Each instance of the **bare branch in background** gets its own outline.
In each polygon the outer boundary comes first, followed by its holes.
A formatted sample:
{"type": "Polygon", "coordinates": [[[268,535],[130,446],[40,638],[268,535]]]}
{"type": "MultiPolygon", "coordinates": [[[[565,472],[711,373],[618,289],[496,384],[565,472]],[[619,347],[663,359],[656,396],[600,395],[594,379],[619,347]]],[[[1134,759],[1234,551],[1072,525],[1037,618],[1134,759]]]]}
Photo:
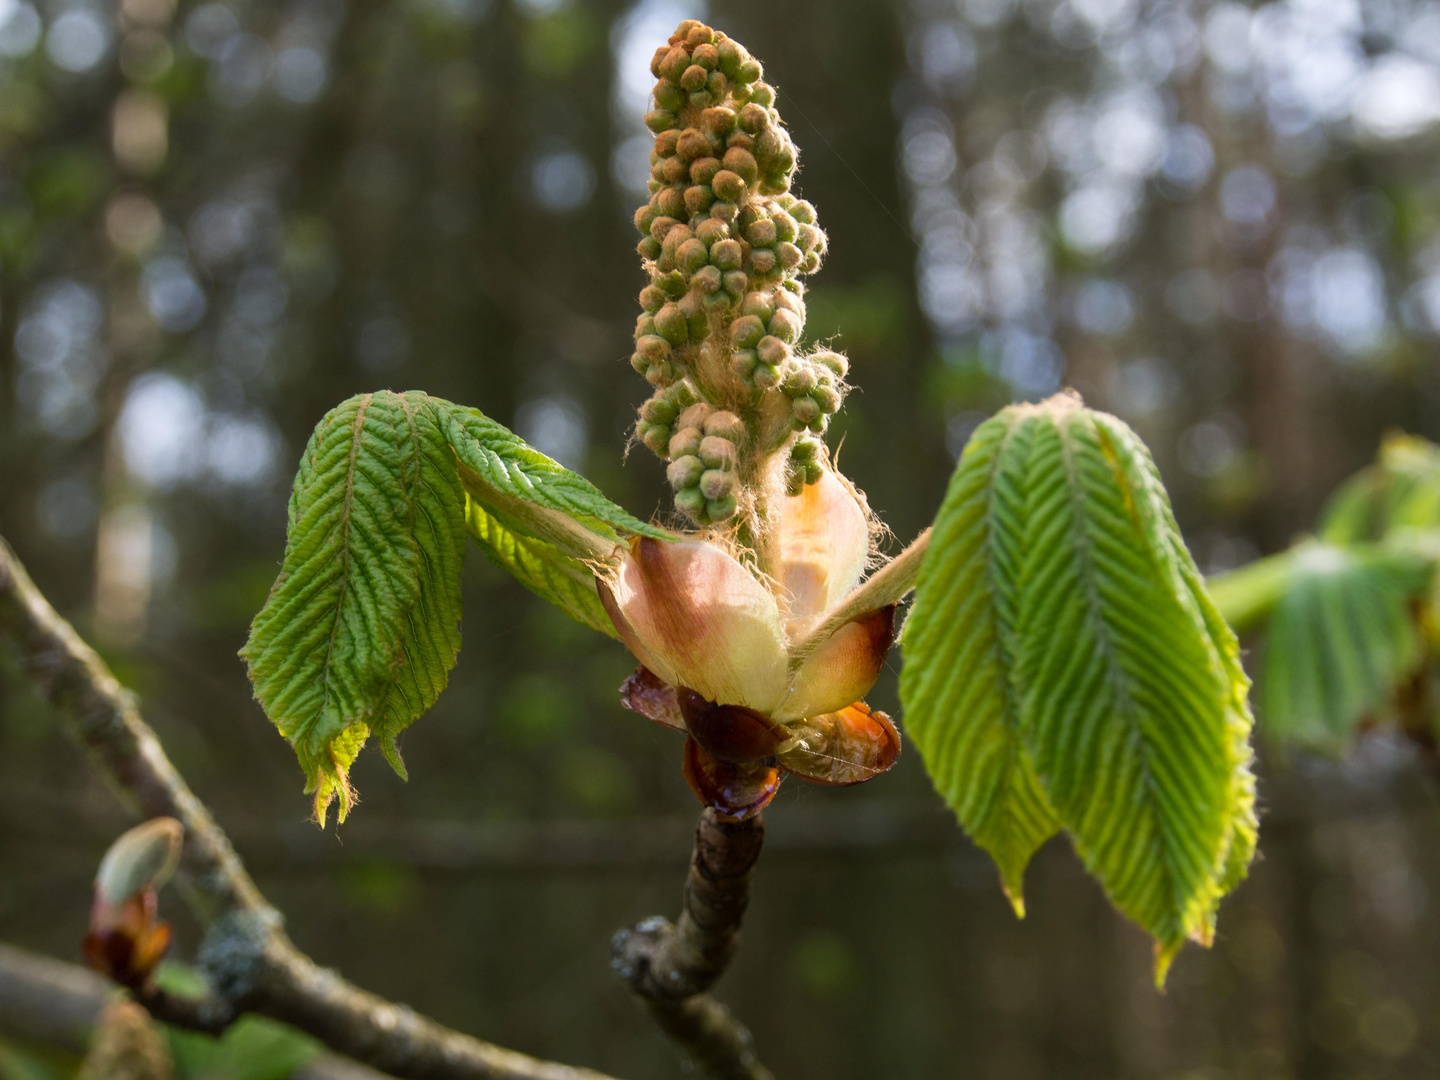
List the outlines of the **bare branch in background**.
{"type": "Polygon", "coordinates": [[[748,900],[750,875],[763,847],[765,829],[762,815],[737,822],[723,821],[708,807],[700,817],[678,925],[654,916],[616,934],[612,949],[612,966],[643,1002],[656,1022],[694,1064],[720,1080],[773,1080],[770,1071],[757,1060],[749,1031],[706,992],[724,972],[737,947],[740,925],[748,900]]]}
{"type": "Polygon", "coordinates": [[[227,837],[171,764],[156,736],[142,718],[133,695],[121,686],[100,658],[50,606],[4,540],[0,538],[0,634],[42,697],[58,709],[122,798],[143,817],[174,816],[186,827],[181,884],[198,919],[207,929],[196,960],[213,991],[203,999],[184,999],[148,990],[137,997],[159,1019],[214,1033],[248,1011],[282,1021],[320,1040],[335,1051],[397,1076],[443,1080],[609,1080],[598,1072],[542,1061],[461,1034],[349,984],[335,972],[323,969],[298,950],[284,932],[282,916],[265,899],[243,867],[227,837]]]}

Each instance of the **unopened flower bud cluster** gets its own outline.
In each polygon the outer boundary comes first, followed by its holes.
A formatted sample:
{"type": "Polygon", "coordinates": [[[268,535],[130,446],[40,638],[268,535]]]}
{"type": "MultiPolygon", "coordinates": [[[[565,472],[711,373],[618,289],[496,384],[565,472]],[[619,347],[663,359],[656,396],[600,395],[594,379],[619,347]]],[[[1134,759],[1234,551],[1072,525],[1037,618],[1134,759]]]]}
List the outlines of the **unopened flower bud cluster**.
{"type": "Polygon", "coordinates": [[[787,450],[785,483],[792,494],[820,477],[825,453],[819,440],[846,393],[847,361],[833,351],[799,352],[806,317],[800,276],[817,270],[827,247],[812,205],[789,194],[797,154],[774,106],[774,89],[761,80],[761,66],[737,43],[695,20],[686,20],[652,59],[655,108],[645,119],[657,136],[652,157],[651,201],[634,216],[650,282],[642,291],[632,366],[656,388],[641,410],[636,432],[642,442],[665,461],[677,508],[700,525],[726,521],[740,510],[746,465],[787,450]]]}

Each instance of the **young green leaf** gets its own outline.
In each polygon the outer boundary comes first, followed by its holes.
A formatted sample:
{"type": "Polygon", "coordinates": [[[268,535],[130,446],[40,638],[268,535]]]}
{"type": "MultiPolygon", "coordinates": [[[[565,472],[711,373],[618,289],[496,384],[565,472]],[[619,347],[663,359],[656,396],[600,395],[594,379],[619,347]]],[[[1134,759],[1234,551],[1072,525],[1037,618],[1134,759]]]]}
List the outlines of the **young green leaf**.
{"type": "Polygon", "coordinates": [[[477,500],[466,495],[466,525],[469,532],[492,562],[509,572],[522,584],[578,622],[613,637],[619,636],[599,599],[593,569],[553,544],[529,535],[477,500]]]}
{"type": "Polygon", "coordinates": [[[445,431],[460,465],[461,478],[471,496],[492,510],[511,517],[515,530],[548,541],[580,559],[608,556],[613,545],[598,544],[597,539],[617,541],[621,534],[642,535],[664,540],[675,538],[669,532],[636,519],[609,500],[587,480],[534,449],[503,426],[474,409],[439,402],[445,431]]]}
{"type": "Polygon", "coordinates": [[[1056,397],[1040,406],[1013,406],[980,427],[963,457],[938,518],[907,631],[902,690],[908,726],[934,779],[977,840],[993,852],[1012,884],[1029,850],[1059,822],[1116,905],[1157,938],[1157,979],[1187,937],[1208,942],[1219,897],[1240,878],[1253,853],[1254,821],[1246,682],[1233,636],[1218,615],[1180,538],[1154,465],[1138,438],[1117,419],[1081,408],[1073,397],[1056,397]],[[997,836],[986,810],[1030,806],[1025,829],[997,836]]]}
{"type": "Polygon", "coordinates": [[[350,398],[321,419],[303,456],[291,498],[286,552],[281,572],[243,650],[258,701],[296,751],[314,797],[316,818],[323,823],[329,803],[338,796],[341,821],[353,803],[347,772],[370,733],[376,733],[397,770],[394,737],[432,704],[445,684],[459,646],[460,572],[463,559],[464,496],[450,450],[428,397],[416,391],[401,395],[387,391],[350,398]]]}
{"type": "Polygon", "coordinates": [[[1420,437],[1392,433],[1382,444],[1376,463],[1353,476],[1331,497],[1322,514],[1318,537],[1331,545],[1383,540],[1401,529],[1432,529],[1440,527],[1440,447],[1420,437]]]}
{"type": "Polygon", "coordinates": [[[1344,547],[1312,541],[1296,549],[1285,588],[1273,612],[1265,645],[1262,713],[1268,735],[1322,749],[1339,750],[1363,720],[1385,712],[1403,680],[1413,675],[1422,660],[1422,642],[1411,608],[1431,580],[1432,562],[1411,548],[1360,544],[1344,547]]]}
{"type": "Polygon", "coordinates": [[[280,574],[243,650],[258,701],[297,751],[320,822],[337,797],[342,822],[353,801],[347,772],[372,734],[399,775],[406,775],[396,747],[396,736],[436,702],[459,649],[460,577],[467,526],[489,557],[534,591],[585,625],[614,635],[597,594],[593,575],[630,533],[669,538],[610,503],[587,481],[557,464],[484,415],[417,392],[381,392],[351,398],[320,421],[304,454],[292,493],[286,551],[280,574]]]}
{"type": "Polygon", "coordinates": [[[952,479],[930,541],[905,634],[901,689],[906,730],[920,752],[932,779],[971,837],[996,860],[1005,890],[1019,914],[1023,914],[1023,873],[1033,853],[1062,827],[1039,784],[1019,731],[1018,689],[1013,682],[1013,657],[1006,652],[1014,634],[1015,603],[1013,550],[994,543],[994,516],[1009,511],[994,495],[996,480],[1008,485],[1013,478],[996,475],[1019,425],[991,422],[976,430],[952,479]]]}

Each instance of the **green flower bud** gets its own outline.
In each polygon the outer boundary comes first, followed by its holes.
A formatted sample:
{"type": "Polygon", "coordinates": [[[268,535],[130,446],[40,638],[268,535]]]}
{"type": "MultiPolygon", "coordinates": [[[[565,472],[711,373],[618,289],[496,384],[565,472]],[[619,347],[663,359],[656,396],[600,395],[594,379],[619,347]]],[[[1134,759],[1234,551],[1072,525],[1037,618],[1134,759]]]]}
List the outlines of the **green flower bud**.
{"type": "Polygon", "coordinates": [[[697,184],[684,189],[684,203],[691,217],[704,213],[715,202],[715,193],[709,185],[697,184]]]}
{"type": "Polygon", "coordinates": [[[695,229],[696,236],[709,248],[719,242],[729,238],[730,232],[729,226],[724,222],[711,218],[707,218],[698,223],[695,229]]]}
{"type": "Polygon", "coordinates": [[[742,304],[742,314],[757,316],[763,323],[767,323],[775,312],[776,308],[774,301],[769,293],[756,291],[748,294],[742,304]]]}
{"type": "Polygon", "coordinates": [[[649,129],[657,133],[673,128],[677,122],[675,113],[669,110],[661,109],[656,109],[645,114],[644,122],[649,129]]]}
{"type": "Polygon", "coordinates": [[[659,65],[660,72],[659,77],[678,85],[680,77],[689,64],[689,54],[683,46],[677,45],[669,50],[659,65]]]}
{"type": "Polygon", "coordinates": [[[804,261],[805,256],[799,247],[789,242],[781,242],[775,247],[776,255],[782,267],[792,269],[800,265],[804,261]]]}
{"type": "Polygon", "coordinates": [[[750,89],[750,97],[752,102],[766,108],[773,105],[775,99],[773,87],[763,82],[758,82],[750,89]]]}
{"type": "Polygon", "coordinates": [[[729,302],[728,298],[723,297],[721,271],[715,266],[705,266],[696,272],[691,279],[691,285],[708,296],[712,294],[721,294],[723,306],[728,306],[729,302]]]}
{"type": "Polygon", "coordinates": [[[702,524],[708,521],[706,513],[706,501],[697,486],[677,492],[674,498],[676,509],[702,524]]]}
{"type": "Polygon", "coordinates": [[[715,106],[704,110],[700,119],[701,129],[714,137],[724,139],[733,131],[736,120],[736,115],[734,111],[723,106],[715,106]]]}
{"type": "Polygon", "coordinates": [[[733,470],[736,466],[738,454],[734,443],[724,437],[707,435],[702,439],[699,456],[707,468],[733,470]]]}
{"type": "Polygon", "coordinates": [[[677,491],[698,486],[705,471],[704,465],[698,456],[688,455],[682,457],[674,458],[666,471],[667,479],[671,487],[677,491]]]}
{"type": "Polygon", "coordinates": [[[658,47],[652,57],[650,68],[653,76],[661,79],[660,68],[663,61],[670,51],[671,46],[669,44],[658,47]]]}
{"type": "Polygon", "coordinates": [[[680,224],[676,217],[667,215],[654,218],[651,224],[650,233],[652,238],[658,242],[662,242],[672,229],[680,224]]]}
{"type": "Polygon", "coordinates": [[[748,86],[758,81],[763,73],[760,63],[752,58],[744,61],[738,66],[734,77],[737,83],[748,86]]]}
{"type": "Polygon", "coordinates": [[[815,440],[801,437],[793,445],[791,451],[791,458],[802,464],[810,461],[816,458],[821,445],[815,440]]]}
{"type": "Polygon", "coordinates": [[[738,174],[727,169],[723,169],[716,173],[712,181],[712,185],[716,196],[728,202],[739,202],[744,198],[746,191],[745,181],[738,174]]]}
{"type": "Polygon", "coordinates": [[[742,349],[733,353],[731,359],[731,371],[742,379],[748,379],[754,372],[758,363],[758,355],[754,349],[742,349]]]}
{"type": "Polygon", "coordinates": [[[810,224],[804,224],[799,227],[798,236],[798,243],[800,247],[807,255],[817,250],[823,250],[824,240],[824,233],[815,226],[810,224]]]}
{"type": "Polygon", "coordinates": [[[775,196],[788,191],[791,185],[791,176],[788,172],[775,172],[768,175],[757,184],[758,191],[766,195],[775,196]]]}
{"type": "Polygon", "coordinates": [[[646,357],[650,361],[657,361],[668,360],[671,355],[671,346],[663,337],[651,334],[640,337],[637,341],[637,351],[646,357]]]}
{"type": "Polygon", "coordinates": [[[736,271],[725,272],[723,279],[724,289],[732,296],[738,299],[744,295],[748,287],[749,282],[748,277],[743,271],[736,271]]]}
{"type": "Polygon", "coordinates": [[[630,359],[630,364],[635,371],[642,376],[646,375],[651,363],[649,359],[638,351],[633,353],[630,359]]]}
{"type": "Polygon", "coordinates": [[[657,135],[655,142],[655,153],[663,157],[676,155],[680,133],[679,129],[669,129],[657,135]]]}
{"type": "Polygon", "coordinates": [[[640,409],[640,416],[649,424],[667,425],[675,420],[677,411],[673,403],[663,396],[656,396],[645,402],[640,409]]]}
{"type": "Polygon", "coordinates": [[[801,267],[802,272],[812,274],[818,270],[821,264],[821,260],[818,252],[812,252],[806,255],[801,267]]]}
{"type": "Polygon", "coordinates": [[[742,264],[743,258],[743,249],[738,241],[731,239],[717,241],[709,250],[709,259],[712,264],[723,271],[731,271],[738,270],[742,264]]]}
{"type": "Polygon", "coordinates": [[[735,220],[739,212],[739,208],[735,203],[727,201],[718,201],[711,207],[710,214],[711,218],[717,220],[728,223],[735,220]]]}
{"type": "Polygon", "coordinates": [[[723,161],[724,168],[736,174],[747,184],[753,184],[758,176],[758,166],[752,154],[747,150],[740,147],[732,147],[726,151],[723,161]]]}
{"type": "Polygon", "coordinates": [[[688,164],[678,155],[662,159],[662,160],[653,171],[655,178],[668,185],[682,185],[683,191],[683,183],[688,176],[688,164]]]}
{"type": "Polygon", "coordinates": [[[686,96],[681,90],[669,83],[662,81],[656,87],[654,93],[655,103],[658,109],[678,113],[683,107],[686,101],[686,96]]]}
{"type": "Polygon", "coordinates": [[[711,147],[709,141],[701,132],[693,128],[687,128],[682,132],[677,144],[677,154],[688,163],[711,154],[711,147]]]}
{"type": "Polygon", "coordinates": [[[776,254],[771,248],[757,247],[752,250],[751,257],[751,264],[755,273],[760,276],[770,275],[777,268],[778,262],[776,254]]]}
{"type": "Polygon", "coordinates": [[[707,314],[723,314],[734,304],[734,298],[722,290],[703,293],[702,304],[707,314]]]}
{"type": "Polygon", "coordinates": [[[773,127],[768,127],[756,135],[754,154],[758,167],[766,174],[782,171],[778,166],[784,144],[784,137],[782,132],[773,127]]]}
{"type": "Polygon", "coordinates": [[[680,270],[687,274],[693,274],[708,262],[709,254],[705,246],[699,239],[692,236],[677,247],[674,254],[675,260],[680,270]]]}
{"type": "Polygon", "coordinates": [[[778,309],[770,319],[768,328],[770,333],[786,343],[793,343],[797,341],[803,326],[800,320],[792,311],[785,309],[778,309]]]}
{"type": "Polygon", "coordinates": [[[786,212],[780,210],[773,214],[771,220],[775,223],[777,239],[782,242],[792,242],[797,238],[798,226],[794,219],[786,212]]]}
{"type": "Polygon", "coordinates": [[[664,425],[655,425],[645,424],[639,433],[642,443],[659,457],[664,457],[670,436],[670,429],[664,425]]]}
{"type": "Polygon", "coordinates": [[[798,365],[787,374],[783,386],[786,393],[794,398],[805,395],[816,389],[817,381],[814,373],[808,366],[798,365]]]}
{"type": "Polygon", "coordinates": [[[688,286],[687,278],[679,270],[672,270],[662,274],[656,274],[653,278],[654,284],[661,289],[672,298],[677,299],[683,296],[688,286]]]}
{"type": "Polygon", "coordinates": [[[818,218],[814,206],[806,200],[796,200],[795,205],[788,210],[798,223],[808,225],[816,225],[818,218]]]}
{"type": "Polygon", "coordinates": [[[773,365],[781,365],[790,357],[790,347],[779,338],[772,335],[768,335],[761,338],[756,347],[759,356],[762,362],[773,365]]]}
{"type": "Polygon", "coordinates": [[[748,225],[745,230],[746,238],[757,247],[767,248],[773,246],[778,240],[776,225],[774,221],[768,218],[762,218],[748,225]]]}
{"type": "Polygon", "coordinates": [[[650,363],[644,374],[648,383],[658,388],[668,387],[675,379],[674,365],[667,361],[656,361],[650,363]]]}
{"type": "Polygon", "coordinates": [[[735,474],[719,469],[711,469],[703,472],[699,479],[699,488],[708,501],[718,500],[730,495],[734,488],[735,482],[735,474]]]}
{"type": "Polygon", "coordinates": [[[842,396],[839,391],[832,386],[821,385],[817,387],[812,395],[819,405],[823,413],[831,415],[838,411],[842,403],[842,396]]]}
{"type": "Polygon", "coordinates": [[[724,438],[733,443],[739,444],[745,438],[746,430],[743,420],[736,414],[727,410],[720,410],[711,414],[705,422],[703,430],[706,435],[724,438]]]}
{"type": "Polygon", "coordinates": [[[695,184],[710,184],[721,167],[720,160],[712,156],[707,156],[695,160],[689,167],[689,177],[695,184]]]}
{"type": "MultiPolygon", "coordinates": [[[[681,428],[692,427],[698,430],[702,429],[705,422],[713,410],[706,402],[696,402],[685,409],[677,420],[676,425],[681,428]]],[[[695,452],[698,453],[698,446],[695,452]]]]}
{"type": "Polygon", "coordinates": [[[822,365],[838,378],[842,379],[848,374],[849,366],[848,359],[839,353],[827,350],[823,350],[812,355],[812,359],[822,365]]]}
{"type": "Polygon", "coordinates": [[[710,74],[707,79],[706,90],[717,102],[724,100],[729,86],[729,81],[722,73],[715,71],[710,74]]]}
{"type": "Polygon", "coordinates": [[[661,244],[652,237],[648,237],[637,243],[637,251],[644,259],[652,260],[658,257],[661,253],[661,244]]]}
{"type": "Polygon", "coordinates": [[[634,336],[637,340],[646,335],[656,334],[655,321],[653,316],[645,314],[638,317],[634,336]]]}
{"type": "Polygon", "coordinates": [[[716,99],[714,95],[707,90],[702,90],[689,93],[689,102],[690,106],[703,111],[714,104],[716,99]]]}
{"type": "Polygon", "coordinates": [[[805,310],[803,302],[800,296],[803,286],[798,282],[788,279],[782,283],[782,288],[773,293],[776,309],[789,311],[797,315],[803,324],[805,316],[805,310]]]}
{"type": "Polygon", "coordinates": [[[703,437],[702,430],[698,427],[679,427],[673,435],[668,445],[668,451],[671,458],[676,460],[686,456],[696,456],[697,463],[700,443],[703,437]]]}
{"type": "Polygon", "coordinates": [[[667,231],[662,241],[662,251],[673,259],[678,248],[694,237],[693,231],[687,225],[678,224],[667,231]]]}
{"type": "Polygon", "coordinates": [[[688,318],[688,331],[690,339],[698,342],[705,338],[708,332],[708,319],[706,310],[698,303],[694,312],[688,318]]]}
{"type": "Polygon", "coordinates": [[[765,335],[765,328],[759,317],[752,315],[745,315],[735,320],[731,329],[732,341],[737,348],[751,348],[756,346],[765,335]]]}
{"type": "Polygon", "coordinates": [[[735,515],[738,508],[738,502],[735,495],[731,494],[717,500],[707,501],[706,510],[710,522],[718,522],[726,520],[735,515]]]}
{"type": "Polygon", "coordinates": [[[742,131],[737,130],[728,137],[725,144],[727,149],[742,149],[753,155],[754,140],[752,136],[742,131]]]}
{"type": "Polygon", "coordinates": [[[703,44],[693,49],[691,57],[692,63],[703,68],[708,72],[716,70],[719,66],[719,56],[717,47],[712,44],[703,44]]]}
{"type": "Polygon", "coordinates": [[[639,295],[639,302],[643,310],[652,314],[657,311],[665,302],[667,298],[664,291],[653,284],[642,289],[639,295]]]}
{"type": "Polygon", "coordinates": [[[664,305],[654,317],[655,330],[672,345],[683,345],[689,338],[689,324],[685,315],[674,303],[664,305]]]}
{"type": "Polygon", "coordinates": [[[709,45],[715,42],[715,33],[713,29],[697,20],[687,20],[687,22],[695,22],[693,26],[689,27],[685,35],[685,41],[693,50],[705,45],[709,45]]]}
{"type": "Polygon", "coordinates": [[[787,470],[786,477],[786,493],[795,498],[803,493],[805,486],[805,473],[803,468],[787,470]]]}
{"type": "Polygon", "coordinates": [[[817,461],[806,464],[804,470],[805,480],[806,484],[813,484],[819,482],[823,475],[824,471],[823,465],[817,461]]]}
{"type": "Polygon", "coordinates": [[[739,111],[737,119],[737,126],[743,131],[752,135],[757,135],[770,127],[770,116],[766,109],[761,105],[752,101],[739,111]]]}
{"type": "Polygon", "coordinates": [[[756,386],[764,390],[774,389],[780,384],[782,376],[780,368],[773,364],[760,362],[756,367],[753,373],[753,380],[756,386]]]}
{"type": "Polygon", "coordinates": [[[739,67],[745,60],[749,59],[748,52],[736,42],[728,38],[723,38],[719,43],[717,48],[719,69],[729,76],[734,77],[739,67]]]}
{"type": "Polygon", "coordinates": [[[633,217],[635,228],[643,236],[648,235],[651,226],[657,214],[650,204],[638,208],[633,217]]]}
{"type": "Polygon", "coordinates": [[[697,64],[692,64],[684,70],[680,78],[680,87],[688,92],[705,89],[708,73],[705,68],[697,64]]]}

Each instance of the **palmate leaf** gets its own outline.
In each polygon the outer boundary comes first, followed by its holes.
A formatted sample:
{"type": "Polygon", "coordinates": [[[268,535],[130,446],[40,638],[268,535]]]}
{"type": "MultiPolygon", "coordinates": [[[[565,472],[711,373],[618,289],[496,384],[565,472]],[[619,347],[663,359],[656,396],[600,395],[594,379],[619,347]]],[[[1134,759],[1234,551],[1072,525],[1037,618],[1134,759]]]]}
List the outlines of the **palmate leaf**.
{"type": "Polygon", "coordinates": [[[322,824],[330,802],[338,798],[341,821],[353,802],[347,771],[372,734],[397,772],[406,775],[394,743],[398,734],[431,706],[446,685],[459,645],[460,580],[466,525],[488,554],[530,588],[584,624],[613,634],[599,604],[589,560],[602,561],[626,532],[669,536],[629,516],[591,486],[480,413],[416,392],[383,392],[354,397],[321,419],[303,456],[292,493],[286,551],[281,572],[243,650],[258,701],[298,754],[322,824]]]}
{"type": "Polygon", "coordinates": [[[1119,420],[1083,409],[1073,397],[1061,396],[1039,406],[1012,406],[980,427],[967,448],[939,513],[906,633],[902,692],[907,726],[930,773],[966,828],[996,859],[1013,895],[1033,848],[1062,825],[1115,904],[1157,938],[1157,979],[1186,938],[1209,942],[1218,898],[1241,877],[1254,852],[1255,828],[1245,679],[1233,636],[1215,610],[1178,532],[1156,469],[1138,438],[1119,420]]]}
{"type": "Polygon", "coordinates": [[[1401,529],[1440,529],[1440,447],[1420,437],[1392,433],[1383,442],[1375,464],[1361,471],[1345,483],[1330,499],[1322,514],[1318,536],[1331,545],[1383,540],[1401,529]]]}
{"type": "Polygon", "coordinates": [[[1285,584],[1272,613],[1264,648],[1262,715],[1267,735],[1321,749],[1340,750],[1364,718],[1377,718],[1387,710],[1403,681],[1413,675],[1422,661],[1423,645],[1411,607],[1422,596],[1432,575],[1432,560],[1409,546],[1358,544],[1343,547],[1312,541],[1295,549],[1285,584]]]}

